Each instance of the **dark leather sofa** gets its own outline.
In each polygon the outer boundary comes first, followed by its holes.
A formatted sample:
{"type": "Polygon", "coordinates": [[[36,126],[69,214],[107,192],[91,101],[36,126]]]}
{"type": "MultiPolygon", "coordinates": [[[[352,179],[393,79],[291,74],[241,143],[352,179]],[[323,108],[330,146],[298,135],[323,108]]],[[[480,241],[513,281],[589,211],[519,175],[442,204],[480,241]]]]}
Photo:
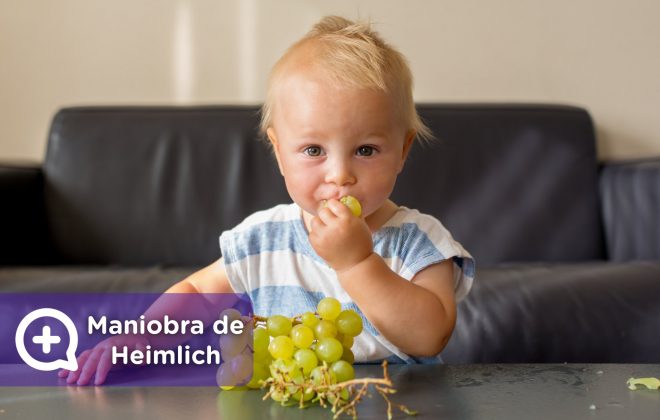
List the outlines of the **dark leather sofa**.
{"type": "MultiPolygon", "coordinates": [[[[660,362],[660,159],[603,163],[597,161],[593,123],[586,110],[571,106],[507,104],[420,104],[420,113],[439,139],[433,144],[415,146],[393,194],[394,201],[437,216],[476,258],[478,269],[473,291],[460,305],[455,334],[442,355],[447,363],[507,362],[660,362]]],[[[0,244],[0,292],[64,292],[159,291],[219,257],[218,235],[250,213],[289,200],[272,156],[257,135],[258,107],[215,106],[211,107],[84,107],[63,109],[54,117],[43,167],[0,165],[0,244]]]]}

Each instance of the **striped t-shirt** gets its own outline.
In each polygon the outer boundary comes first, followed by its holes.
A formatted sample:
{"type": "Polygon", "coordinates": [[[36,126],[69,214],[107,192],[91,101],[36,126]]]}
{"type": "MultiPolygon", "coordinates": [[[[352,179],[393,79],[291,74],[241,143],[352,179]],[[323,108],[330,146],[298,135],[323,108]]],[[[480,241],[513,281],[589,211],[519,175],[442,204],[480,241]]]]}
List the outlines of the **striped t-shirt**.
{"type": "MultiPolygon", "coordinates": [[[[375,361],[385,359],[396,362],[414,363],[422,360],[403,353],[376,330],[341,286],[334,270],[315,252],[310,243],[300,207],[293,203],[280,205],[251,215],[233,229],[223,232],[220,237],[220,245],[229,282],[235,293],[247,293],[251,298],[255,314],[265,316],[279,314],[291,317],[308,312],[315,312],[318,302],[325,297],[334,297],[340,301],[343,309],[351,308],[361,315],[365,329],[355,340],[352,348],[357,362],[375,361]]],[[[401,206],[395,214],[377,231],[373,233],[374,252],[380,255],[394,272],[408,280],[428,266],[452,258],[454,264],[456,301],[463,299],[470,289],[475,273],[474,261],[470,255],[434,217],[401,206]]]]}

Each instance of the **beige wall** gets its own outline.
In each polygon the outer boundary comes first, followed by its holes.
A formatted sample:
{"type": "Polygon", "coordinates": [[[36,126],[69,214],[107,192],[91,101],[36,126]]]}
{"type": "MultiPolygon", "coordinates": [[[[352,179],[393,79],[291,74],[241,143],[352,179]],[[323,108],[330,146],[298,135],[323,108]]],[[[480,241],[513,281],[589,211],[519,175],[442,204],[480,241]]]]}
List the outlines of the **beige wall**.
{"type": "Polygon", "coordinates": [[[434,0],[418,1],[382,0],[276,0],[57,0],[0,0],[0,160],[43,160],[48,125],[55,111],[62,106],[94,104],[176,104],[255,103],[262,101],[268,69],[288,45],[307,30],[320,16],[332,13],[373,19],[378,30],[409,58],[416,78],[415,96],[418,101],[501,101],[565,103],[585,106],[597,123],[600,155],[603,159],[660,156],[660,41],[660,3],[656,0],[559,0],[552,2],[537,0],[434,0]]]}

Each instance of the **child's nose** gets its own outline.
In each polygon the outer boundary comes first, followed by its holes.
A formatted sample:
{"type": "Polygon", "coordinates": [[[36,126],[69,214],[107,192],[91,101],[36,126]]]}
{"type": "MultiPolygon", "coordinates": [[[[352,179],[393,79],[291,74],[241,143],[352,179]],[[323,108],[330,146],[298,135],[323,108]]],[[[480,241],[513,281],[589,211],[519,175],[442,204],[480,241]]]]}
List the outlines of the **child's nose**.
{"type": "Polygon", "coordinates": [[[325,181],[339,186],[349,184],[355,183],[356,180],[352,170],[349,163],[341,159],[337,159],[330,162],[328,168],[325,181]]]}

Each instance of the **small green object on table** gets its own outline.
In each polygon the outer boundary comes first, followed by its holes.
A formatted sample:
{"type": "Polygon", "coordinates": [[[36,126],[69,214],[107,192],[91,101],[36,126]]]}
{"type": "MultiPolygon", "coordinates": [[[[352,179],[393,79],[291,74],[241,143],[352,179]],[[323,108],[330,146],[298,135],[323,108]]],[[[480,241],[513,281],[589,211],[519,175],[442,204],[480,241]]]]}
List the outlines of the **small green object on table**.
{"type": "Polygon", "coordinates": [[[660,388],[660,379],[653,377],[649,377],[645,378],[632,378],[628,379],[627,384],[629,389],[634,390],[638,389],[637,385],[642,385],[649,389],[656,390],[660,388]]]}

